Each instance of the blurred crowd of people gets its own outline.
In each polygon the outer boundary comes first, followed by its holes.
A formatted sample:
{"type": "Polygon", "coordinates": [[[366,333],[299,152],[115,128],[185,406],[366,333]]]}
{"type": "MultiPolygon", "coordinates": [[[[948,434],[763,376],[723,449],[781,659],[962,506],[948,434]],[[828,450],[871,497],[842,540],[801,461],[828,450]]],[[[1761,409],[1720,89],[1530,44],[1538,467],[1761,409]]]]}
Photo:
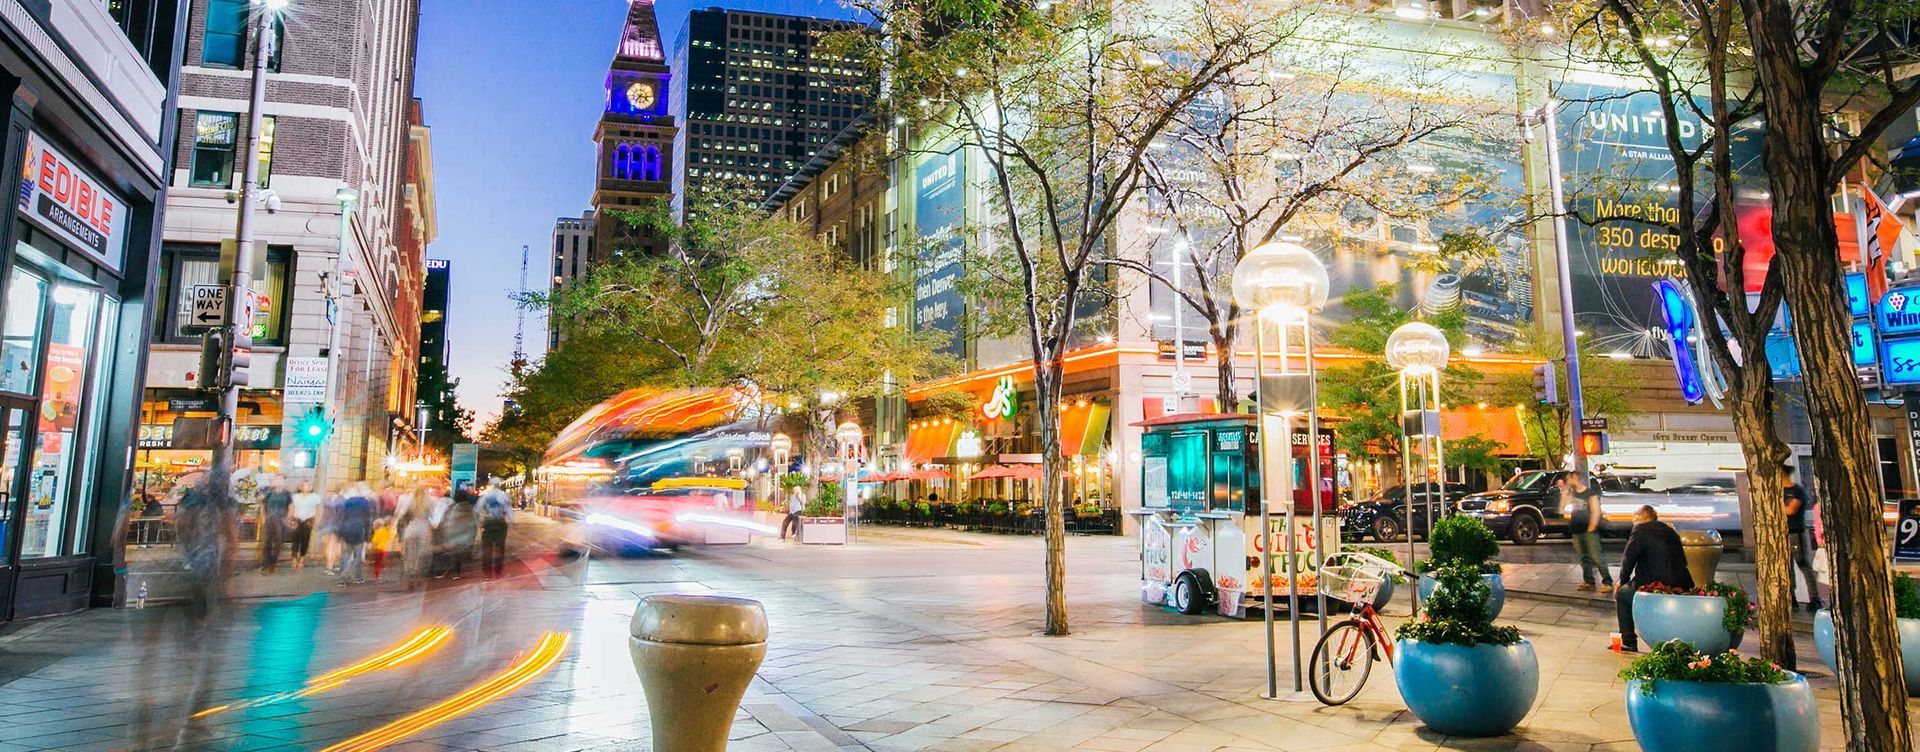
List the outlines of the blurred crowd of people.
{"type": "Polygon", "coordinates": [[[464,483],[448,494],[444,485],[430,483],[411,488],[388,487],[376,492],[365,483],[349,484],[323,496],[306,483],[291,491],[283,480],[273,479],[260,487],[259,568],[268,575],[278,571],[284,553],[294,571],[304,569],[312,559],[343,586],[383,581],[391,567],[411,590],[430,578],[462,579],[477,556],[481,574],[491,580],[504,573],[506,538],[514,517],[514,500],[495,486],[479,491],[464,483]]]}

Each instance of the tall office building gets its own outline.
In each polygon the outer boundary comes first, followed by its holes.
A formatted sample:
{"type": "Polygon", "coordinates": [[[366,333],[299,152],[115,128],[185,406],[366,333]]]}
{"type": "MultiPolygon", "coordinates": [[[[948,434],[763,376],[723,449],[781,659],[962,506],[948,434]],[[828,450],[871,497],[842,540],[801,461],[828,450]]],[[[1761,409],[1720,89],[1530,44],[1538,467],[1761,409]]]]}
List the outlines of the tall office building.
{"type": "MultiPolygon", "coordinates": [[[[559,218],[556,222],[552,235],[552,276],[550,289],[556,291],[582,276],[593,258],[597,223],[594,210],[588,210],[580,217],[559,218]]],[[[558,348],[564,338],[562,322],[554,316],[548,315],[548,349],[558,348]]]]}
{"type": "Polygon", "coordinates": [[[678,72],[673,100],[681,128],[674,144],[672,186],[676,211],[682,215],[733,191],[745,191],[754,202],[772,193],[858,116],[874,97],[875,81],[856,63],[826,53],[821,38],[825,33],[862,28],[857,22],[713,8],[692,11],[676,43],[674,69],[678,72]]]}
{"type": "Polygon", "coordinates": [[[603,217],[596,230],[595,252],[602,253],[627,247],[644,254],[664,250],[662,240],[641,234],[623,222],[606,221],[605,209],[635,210],[650,202],[668,199],[675,129],[668,96],[670,73],[664,59],[652,0],[632,0],[614,58],[604,82],[604,109],[594,136],[597,147],[596,185],[590,204],[603,217]]]}

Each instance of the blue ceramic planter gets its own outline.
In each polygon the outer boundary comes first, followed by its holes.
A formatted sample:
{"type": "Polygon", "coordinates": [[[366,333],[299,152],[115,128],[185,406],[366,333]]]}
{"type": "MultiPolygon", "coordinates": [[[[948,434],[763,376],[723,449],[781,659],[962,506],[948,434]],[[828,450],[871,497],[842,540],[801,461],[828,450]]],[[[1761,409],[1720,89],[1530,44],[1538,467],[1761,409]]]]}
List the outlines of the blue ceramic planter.
{"type": "MultiPolygon", "coordinates": [[[[1910,696],[1920,696],[1920,619],[1896,619],[1907,687],[1910,696]]],[[[1824,609],[1816,612],[1814,619],[1814,633],[1818,654],[1828,667],[1837,671],[1837,661],[1835,657],[1835,632],[1831,613],[1824,609]]]]}
{"type": "Polygon", "coordinates": [[[1627,712],[1635,739],[1646,752],[1700,752],[1704,750],[1744,750],[1750,752],[1813,752],[1819,749],[1820,725],[1815,699],[1804,677],[1789,672],[1789,681],[1777,684],[1745,684],[1658,680],[1650,697],[1641,691],[1644,681],[1629,681],[1626,698],[1627,712]]]}
{"type": "Polygon", "coordinates": [[[1724,625],[1726,601],[1718,596],[1669,595],[1640,592],[1634,595],[1632,610],[1636,630],[1643,646],[1654,647],[1674,639],[1680,639],[1692,644],[1695,650],[1708,655],[1714,655],[1728,651],[1733,638],[1724,625]]]}
{"type": "Polygon", "coordinates": [[[1453,736],[1482,737],[1508,733],[1526,717],[1538,693],[1539,673],[1536,656],[1530,643],[1524,640],[1512,646],[1435,644],[1410,639],[1396,642],[1395,681],[1409,710],[1432,730],[1453,736]]]}
{"type": "MultiPolygon", "coordinates": [[[[1496,619],[1503,609],[1505,593],[1503,581],[1500,574],[1487,574],[1482,576],[1483,580],[1487,582],[1490,588],[1489,609],[1489,619],[1496,619]]],[[[1423,603],[1431,597],[1438,584],[1436,580],[1430,576],[1422,574],[1418,582],[1418,591],[1423,603]]]]}

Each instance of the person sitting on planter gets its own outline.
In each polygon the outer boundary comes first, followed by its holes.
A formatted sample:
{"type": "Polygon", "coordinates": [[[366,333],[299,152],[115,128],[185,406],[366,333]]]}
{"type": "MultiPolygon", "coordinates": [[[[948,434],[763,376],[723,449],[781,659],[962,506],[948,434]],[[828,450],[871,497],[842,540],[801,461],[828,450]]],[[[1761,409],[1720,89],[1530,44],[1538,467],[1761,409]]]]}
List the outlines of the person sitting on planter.
{"type": "Polygon", "coordinates": [[[1634,523],[1623,557],[1618,581],[1620,586],[1615,595],[1622,651],[1638,653],[1638,640],[1633,619],[1632,604],[1636,591],[1655,584],[1686,590],[1694,588],[1694,582],[1688,569],[1681,541],[1672,527],[1658,520],[1656,509],[1649,505],[1643,505],[1635,512],[1634,523]]]}

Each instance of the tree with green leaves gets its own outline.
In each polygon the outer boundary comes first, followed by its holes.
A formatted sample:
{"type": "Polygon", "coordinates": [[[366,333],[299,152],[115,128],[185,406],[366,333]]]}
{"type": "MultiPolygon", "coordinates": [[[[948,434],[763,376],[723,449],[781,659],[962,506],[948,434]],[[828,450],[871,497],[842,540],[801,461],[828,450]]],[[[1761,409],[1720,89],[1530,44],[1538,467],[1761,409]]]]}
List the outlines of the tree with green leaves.
{"type": "Polygon", "coordinates": [[[1177,116],[1225,80],[1267,60],[1289,37],[1264,9],[1216,0],[1172,4],[1134,0],[1060,0],[1037,4],[992,0],[857,0],[853,5],[877,20],[877,33],[847,38],[847,52],[886,74],[895,114],[926,127],[917,143],[964,150],[987,168],[979,183],[989,197],[983,258],[997,260],[995,267],[970,270],[1007,279],[997,296],[982,291],[978,309],[1002,319],[1001,331],[1023,339],[1035,376],[1034,420],[1045,467],[1042,491],[1046,520],[1046,634],[1068,634],[1066,606],[1064,508],[1058,407],[1064,379],[1064,360],[1088,304],[1102,296],[1099,259],[1113,254],[1110,242],[1122,214],[1144,188],[1149,149],[1174,127],[1177,116]]]}

